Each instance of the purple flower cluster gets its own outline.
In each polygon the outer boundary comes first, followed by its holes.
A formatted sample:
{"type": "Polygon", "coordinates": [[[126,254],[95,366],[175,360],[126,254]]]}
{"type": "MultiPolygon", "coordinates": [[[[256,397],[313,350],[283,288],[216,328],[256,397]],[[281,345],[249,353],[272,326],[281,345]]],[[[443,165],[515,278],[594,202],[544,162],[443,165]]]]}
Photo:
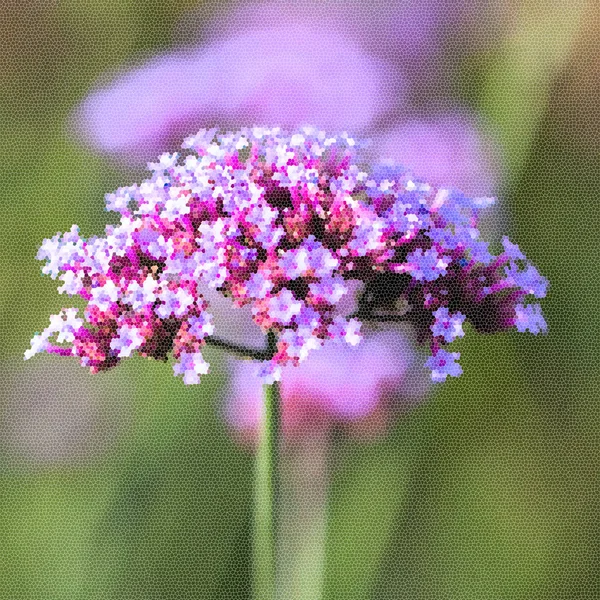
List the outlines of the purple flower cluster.
{"type": "Polygon", "coordinates": [[[52,317],[50,327],[34,337],[26,358],[40,351],[75,355],[94,372],[112,367],[133,353],[164,360],[171,351],[176,359],[174,371],[190,385],[209,369],[200,351],[215,329],[202,290],[205,285],[230,298],[236,306],[250,306],[255,324],[276,334],[276,344],[260,368],[265,382],[280,378],[282,366],[301,364],[311,352],[331,340],[356,345],[361,339],[361,321],[407,321],[413,325],[421,342],[429,342],[434,356],[428,361],[435,382],[461,373],[457,353],[448,353],[441,347],[463,335],[462,322],[469,321],[477,331],[492,332],[514,327],[535,333],[547,329],[538,305],[523,305],[526,296],[544,297],[547,283],[514,244],[504,239],[504,252],[494,258],[477,230],[477,214],[494,201],[488,198],[469,198],[458,192],[421,183],[397,165],[366,166],[363,145],[345,134],[336,137],[308,127],[288,137],[278,129],[253,128],[225,134],[204,130],[184,142],[185,155],[165,154],[149,165],[154,175],[141,184],[123,188],[107,196],[107,208],[121,213],[120,225],[107,227],[105,237],[82,240],[75,225],[70,232],[44,241],[37,258],[47,261],[42,271],[64,282],[58,290],[87,300],[84,319],[78,318],[76,309],[67,309],[52,317]],[[364,288],[354,315],[343,316],[335,309],[358,281],[364,288]]]}

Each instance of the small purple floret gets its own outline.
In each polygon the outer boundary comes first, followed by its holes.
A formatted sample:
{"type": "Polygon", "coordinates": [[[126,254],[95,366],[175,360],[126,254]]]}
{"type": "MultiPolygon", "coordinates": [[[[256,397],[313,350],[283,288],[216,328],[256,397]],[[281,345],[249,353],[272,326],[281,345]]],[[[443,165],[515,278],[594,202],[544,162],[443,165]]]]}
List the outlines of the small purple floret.
{"type": "Polygon", "coordinates": [[[525,256],[520,250],[518,245],[511,242],[507,236],[503,236],[502,242],[506,256],[512,261],[519,260],[525,260],[525,256]]]}
{"type": "Polygon", "coordinates": [[[460,353],[456,352],[451,353],[439,348],[437,352],[426,361],[426,366],[432,370],[432,382],[444,382],[448,376],[458,377],[463,373],[462,368],[458,363],[454,362],[460,358],[460,353]]]}
{"type": "Polygon", "coordinates": [[[543,277],[533,265],[528,264],[524,270],[519,270],[518,266],[512,261],[510,266],[506,268],[506,274],[508,279],[515,285],[521,288],[527,294],[532,294],[537,298],[544,298],[548,285],[548,280],[543,277]]]}
{"type": "Polygon", "coordinates": [[[530,304],[525,306],[519,303],[515,308],[515,326],[519,332],[524,332],[528,330],[532,333],[536,335],[541,332],[545,333],[547,330],[547,325],[541,311],[541,306],[538,304],[530,304]]]}
{"type": "Polygon", "coordinates": [[[436,319],[435,323],[430,327],[434,336],[439,336],[443,337],[446,343],[449,343],[458,337],[463,337],[465,334],[462,328],[462,325],[466,318],[462,313],[458,312],[451,315],[446,307],[442,307],[433,313],[433,315],[436,319]]]}
{"type": "Polygon", "coordinates": [[[410,273],[417,281],[433,281],[442,275],[446,275],[446,269],[452,258],[445,256],[440,256],[435,248],[428,249],[425,252],[420,248],[407,256],[407,262],[413,267],[410,273]]]}

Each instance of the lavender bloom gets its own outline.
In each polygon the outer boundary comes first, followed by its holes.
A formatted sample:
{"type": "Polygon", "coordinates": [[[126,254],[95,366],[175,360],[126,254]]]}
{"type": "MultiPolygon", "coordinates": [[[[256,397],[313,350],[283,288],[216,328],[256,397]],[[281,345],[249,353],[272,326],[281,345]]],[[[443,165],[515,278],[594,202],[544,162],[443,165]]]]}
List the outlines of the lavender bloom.
{"type": "MultiPolygon", "coordinates": [[[[122,301],[126,304],[130,304],[134,310],[138,310],[144,306],[153,305],[157,297],[155,293],[158,287],[158,284],[154,278],[149,274],[141,285],[135,280],[128,285],[127,292],[123,297],[122,301]]],[[[152,257],[154,255],[150,253],[152,257]]]]}
{"type": "Polygon", "coordinates": [[[284,289],[276,295],[271,297],[268,302],[268,307],[270,315],[276,320],[285,325],[290,324],[295,317],[300,314],[302,308],[302,304],[296,300],[292,292],[288,289],[284,289]]]}
{"type": "Polygon", "coordinates": [[[194,304],[194,297],[184,289],[180,289],[173,291],[167,288],[159,297],[162,303],[156,308],[156,312],[161,318],[165,319],[171,316],[180,317],[186,314],[188,308],[194,304]]]}
{"type": "Polygon", "coordinates": [[[134,352],[163,360],[172,351],[176,359],[175,374],[183,375],[185,383],[196,383],[208,369],[200,350],[215,330],[203,290],[211,288],[232,299],[235,306],[248,306],[254,322],[265,332],[275,333],[276,346],[262,369],[265,377],[276,380],[284,366],[302,364],[311,353],[332,340],[354,346],[361,341],[361,321],[402,320],[412,324],[420,341],[429,343],[434,356],[429,362],[434,382],[462,372],[439,346],[462,335],[462,322],[469,321],[477,331],[496,332],[515,326],[535,332],[546,329],[538,307],[523,308],[522,301],[528,296],[544,297],[548,283],[510,242],[504,241],[505,252],[494,259],[477,231],[479,213],[494,203],[492,198],[470,198],[461,193],[420,182],[401,167],[387,165],[383,169],[366,167],[363,145],[346,134],[338,137],[307,127],[289,137],[278,129],[257,128],[224,134],[202,132],[184,142],[187,156],[165,155],[151,166],[155,174],[141,185],[122,189],[107,198],[108,206],[118,206],[122,223],[106,227],[106,238],[80,239],[77,228],[45,241],[38,256],[48,262],[43,269],[55,278],[70,272],[80,285],[69,288],[89,303],[81,320],[73,308],[52,317],[49,328],[35,336],[25,358],[42,351],[79,357],[93,372],[110,368],[134,352]],[[343,314],[340,302],[356,288],[362,289],[354,315],[343,314]],[[157,254],[148,244],[162,238],[164,250],[157,254]]]}
{"type": "Polygon", "coordinates": [[[174,371],[175,375],[183,375],[184,383],[187,385],[199,383],[199,375],[208,373],[209,365],[204,360],[201,353],[194,353],[182,352],[180,356],[179,362],[174,365],[174,371]]]}
{"type": "MultiPolygon", "coordinates": [[[[50,326],[44,330],[41,334],[36,333],[31,342],[31,348],[25,352],[24,356],[26,360],[40,352],[52,352],[53,346],[49,343],[49,339],[55,335],[57,343],[72,343],[75,339],[75,332],[83,325],[84,321],[76,316],[78,311],[72,307],[68,309],[64,309],[57,315],[50,316],[50,326]]],[[[61,348],[57,348],[55,353],[64,354],[71,354],[71,352],[61,348]]]]}
{"type": "Polygon", "coordinates": [[[547,331],[547,325],[541,312],[541,308],[539,304],[530,304],[526,306],[520,304],[515,307],[516,316],[515,317],[515,326],[519,332],[524,332],[528,330],[533,334],[537,335],[538,333],[547,331]]]}
{"type": "Polygon", "coordinates": [[[117,302],[119,295],[118,289],[114,282],[109,280],[103,285],[92,288],[90,292],[92,297],[92,301],[97,308],[101,311],[108,311],[113,304],[117,302]]]}
{"type": "Polygon", "coordinates": [[[189,330],[190,334],[198,338],[203,338],[212,335],[214,331],[214,326],[212,323],[212,314],[204,313],[197,317],[191,317],[187,320],[190,326],[189,330]]]}
{"type": "Polygon", "coordinates": [[[515,285],[519,287],[528,294],[532,294],[537,298],[545,298],[548,283],[546,279],[542,277],[533,265],[527,265],[525,270],[519,270],[518,266],[512,261],[509,266],[505,268],[507,278],[515,285]]]}
{"type": "Polygon", "coordinates": [[[512,261],[521,260],[525,260],[525,256],[520,250],[518,245],[511,243],[507,236],[503,236],[502,242],[506,256],[512,261]]]}
{"type": "Polygon", "coordinates": [[[110,348],[117,351],[117,357],[130,357],[132,352],[142,346],[145,342],[145,338],[140,333],[140,329],[126,325],[121,327],[117,331],[117,337],[111,339],[110,348]]]}
{"type": "Polygon", "coordinates": [[[406,257],[407,262],[410,267],[410,275],[419,281],[433,281],[442,275],[446,274],[446,269],[452,258],[445,256],[440,256],[434,247],[424,251],[420,247],[406,257]]]}

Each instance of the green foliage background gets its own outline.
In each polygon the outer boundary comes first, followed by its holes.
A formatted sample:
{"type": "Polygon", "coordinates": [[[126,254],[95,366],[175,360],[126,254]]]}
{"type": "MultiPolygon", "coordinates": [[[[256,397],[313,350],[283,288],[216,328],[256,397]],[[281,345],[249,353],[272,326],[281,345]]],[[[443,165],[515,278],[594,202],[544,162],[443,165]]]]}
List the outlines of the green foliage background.
{"type": "MultiPolygon", "coordinates": [[[[510,170],[503,195],[512,214],[512,235],[552,284],[544,306],[550,332],[545,338],[514,334],[491,337],[469,335],[460,345],[465,376],[440,388],[429,401],[400,420],[390,435],[369,444],[339,440],[332,484],[326,553],[325,596],[328,600],[397,599],[599,599],[600,384],[599,341],[600,115],[596,104],[600,86],[600,19],[593,2],[565,4],[521,1],[516,30],[495,47],[466,60],[457,85],[464,100],[487,115],[502,139],[510,170]]],[[[226,379],[219,351],[208,351],[214,372],[198,387],[184,387],[168,365],[133,359],[93,382],[104,389],[108,402],[127,402],[132,412],[115,445],[93,461],[67,466],[35,467],[0,455],[0,598],[10,600],[249,598],[253,456],[232,441],[219,417],[219,397],[226,379]]],[[[174,24],[195,2],[116,0],[45,2],[7,0],[0,23],[0,184],[3,220],[0,247],[0,419],[5,405],[3,392],[14,373],[24,373],[19,361],[31,337],[64,302],[51,278],[42,277],[35,256],[41,240],[78,222],[84,235],[100,232],[111,217],[103,211],[103,194],[126,181],[101,158],[80,147],[65,134],[66,117],[99,75],[133,56],[167,48],[174,24]]],[[[35,358],[47,362],[47,373],[52,373],[52,357],[35,358]]],[[[207,14],[225,4],[207,5],[207,14]]]]}

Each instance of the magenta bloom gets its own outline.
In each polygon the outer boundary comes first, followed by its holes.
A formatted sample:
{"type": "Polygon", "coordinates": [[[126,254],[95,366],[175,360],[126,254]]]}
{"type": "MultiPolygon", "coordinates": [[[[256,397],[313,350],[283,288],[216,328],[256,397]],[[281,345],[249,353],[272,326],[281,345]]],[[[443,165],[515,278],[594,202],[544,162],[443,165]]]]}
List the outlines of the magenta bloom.
{"type": "MultiPolygon", "coordinates": [[[[361,321],[405,321],[413,325],[421,342],[428,342],[434,355],[433,378],[447,362],[442,347],[462,334],[462,322],[470,322],[476,330],[490,333],[514,327],[535,333],[546,330],[539,306],[522,304],[528,296],[545,297],[547,282],[517,247],[505,238],[503,254],[494,257],[476,229],[480,211],[493,203],[493,198],[470,198],[456,191],[420,182],[402,167],[391,165],[368,166],[360,143],[346,135],[337,137],[309,127],[289,136],[276,129],[257,128],[224,134],[204,130],[184,142],[185,156],[165,154],[151,166],[153,176],[141,184],[123,188],[107,196],[107,207],[122,214],[119,226],[107,226],[105,237],[82,240],[75,225],[70,232],[45,240],[37,257],[47,262],[42,271],[64,282],[58,291],[82,297],[88,303],[82,319],[74,308],[52,316],[49,328],[34,337],[26,359],[40,351],[76,356],[94,372],[112,367],[122,359],[137,354],[163,360],[172,352],[177,362],[173,371],[191,385],[209,369],[200,352],[215,331],[209,304],[202,291],[206,286],[230,298],[236,306],[247,306],[256,325],[276,338],[273,348],[255,353],[263,362],[259,370],[265,381],[279,380],[283,366],[303,364],[311,352],[332,341],[356,346],[361,340],[361,321]],[[355,313],[347,316],[340,305],[357,287],[362,288],[355,313]]],[[[442,372],[456,376],[461,370],[455,366],[442,372]]]]}
{"type": "MultiPolygon", "coordinates": [[[[300,24],[288,24],[266,28],[262,23],[260,29],[243,32],[235,36],[189,52],[169,53],[152,60],[142,67],[124,74],[109,86],[100,88],[87,97],[74,117],[78,130],[91,145],[107,152],[152,157],[176,140],[179,145],[186,134],[199,128],[215,126],[235,128],[257,124],[292,128],[309,123],[330,130],[362,130],[385,109],[391,82],[398,78],[391,69],[363,52],[358,45],[338,33],[300,24]]],[[[400,90],[395,87],[396,98],[400,90]]]]}
{"type": "MultiPolygon", "coordinates": [[[[300,436],[309,429],[326,428],[338,424],[350,424],[370,419],[380,425],[388,417],[415,404],[425,396],[428,386],[423,365],[404,332],[390,330],[367,334],[361,344],[354,347],[344,344],[331,344],[313,353],[297,367],[289,366],[282,369],[281,383],[283,430],[290,437],[300,436]]],[[[233,374],[227,394],[224,419],[245,439],[255,439],[259,432],[264,402],[262,398],[262,382],[256,375],[252,362],[231,360],[233,374]]]]}

